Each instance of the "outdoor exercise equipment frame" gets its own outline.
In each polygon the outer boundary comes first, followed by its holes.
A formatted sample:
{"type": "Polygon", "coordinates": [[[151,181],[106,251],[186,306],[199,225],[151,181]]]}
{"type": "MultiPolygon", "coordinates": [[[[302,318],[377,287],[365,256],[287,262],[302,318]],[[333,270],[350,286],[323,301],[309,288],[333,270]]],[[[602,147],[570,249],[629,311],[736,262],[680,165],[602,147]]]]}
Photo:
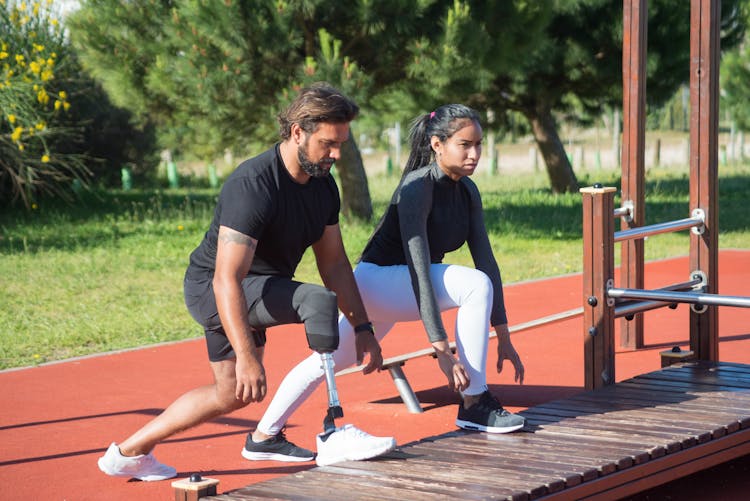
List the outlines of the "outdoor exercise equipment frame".
{"type": "Polygon", "coordinates": [[[720,27],[720,0],[691,0],[690,63],[690,196],[691,217],[684,219],[645,227],[644,165],[645,161],[645,83],[647,0],[624,0],[623,78],[622,207],[614,208],[615,188],[597,186],[582,189],[583,205],[583,245],[584,251],[583,292],[585,383],[587,390],[615,383],[614,344],[614,318],[624,317],[621,326],[621,347],[643,348],[643,311],[683,302],[692,303],[690,314],[690,348],[700,360],[718,361],[718,305],[750,307],[750,298],[718,296],[718,115],[720,27]],[[690,228],[690,274],[688,281],[655,291],[644,291],[644,236],[682,230],[690,228]],[[614,288],[614,243],[622,240],[621,257],[621,289],[614,288]],[[642,303],[629,302],[617,305],[616,299],[649,299],[642,303]],[[621,232],[614,232],[614,217],[621,218],[621,232]]]}

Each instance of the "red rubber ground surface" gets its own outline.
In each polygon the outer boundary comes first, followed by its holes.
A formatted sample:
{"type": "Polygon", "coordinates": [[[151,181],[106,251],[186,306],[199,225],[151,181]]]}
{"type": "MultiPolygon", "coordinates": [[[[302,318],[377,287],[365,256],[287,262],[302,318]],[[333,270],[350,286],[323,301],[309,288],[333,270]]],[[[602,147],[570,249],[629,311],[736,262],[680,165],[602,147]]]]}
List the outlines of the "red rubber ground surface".
{"type": "MultiPolygon", "coordinates": [[[[0,500],[174,500],[171,482],[140,482],[106,476],[97,469],[96,460],[113,440],[119,442],[187,390],[211,381],[203,340],[198,339],[31,368],[0,372],[0,392],[3,402],[0,420],[0,500]]],[[[454,429],[456,396],[445,388],[443,377],[432,358],[424,358],[407,363],[403,368],[425,409],[423,414],[410,414],[403,405],[387,372],[370,375],[353,374],[336,379],[345,414],[336,424],[351,423],[373,434],[396,436],[399,445],[454,429]]],[[[315,466],[311,463],[250,462],[239,456],[247,431],[253,429],[265,406],[259,403],[174,437],[155,448],[156,458],[179,469],[178,479],[195,472],[220,480],[219,493],[315,466]]],[[[514,384],[512,368],[508,365],[502,375],[494,372],[496,341],[490,343],[489,384],[508,409],[518,410],[580,391],[583,384],[583,331],[580,317],[512,335],[527,368],[525,385],[514,384]]],[[[635,351],[618,350],[616,361],[617,381],[660,368],[659,352],[675,345],[688,346],[688,306],[682,305],[675,310],[661,309],[645,314],[646,349],[635,351]]],[[[530,282],[506,285],[506,300],[511,325],[581,306],[582,290],[580,274],[530,282]]],[[[747,473],[749,460],[744,459],[700,477],[693,476],[644,495],[638,499],[695,499],[705,495],[705,488],[722,499],[740,499],[750,486],[747,473]]],[[[308,353],[301,326],[286,326],[270,329],[265,363],[272,393],[288,369],[308,353]]],[[[720,360],[750,364],[750,308],[721,308],[720,313],[720,360]]],[[[286,436],[303,447],[315,449],[315,434],[321,431],[327,400],[322,386],[289,422],[286,436]]],[[[719,261],[721,294],[750,296],[750,251],[722,250],[719,261]]],[[[427,347],[427,338],[418,322],[398,325],[383,343],[385,357],[427,347]]],[[[646,288],[654,288],[689,279],[687,256],[646,264],[646,288]]],[[[452,325],[452,314],[446,314],[447,325],[452,325]]]]}

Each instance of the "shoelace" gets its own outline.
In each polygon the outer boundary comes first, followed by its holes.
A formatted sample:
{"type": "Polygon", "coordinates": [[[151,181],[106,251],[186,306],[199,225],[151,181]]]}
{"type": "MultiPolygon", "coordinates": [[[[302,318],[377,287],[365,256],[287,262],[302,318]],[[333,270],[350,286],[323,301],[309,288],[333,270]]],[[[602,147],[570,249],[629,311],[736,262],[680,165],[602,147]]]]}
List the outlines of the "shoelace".
{"type": "Polygon", "coordinates": [[[496,412],[500,414],[507,412],[503,407],[497,398],[489,392],[485,392],[482,396],[477,404],[480,409],[490,412],[496,412]]]}
{"type": "Polygon", "coordinates": [[[275,441],[280,441],[282,442],[287,441],[285,434],[286,426],[285,426],[276,434],[275,439],[275,441]]]}

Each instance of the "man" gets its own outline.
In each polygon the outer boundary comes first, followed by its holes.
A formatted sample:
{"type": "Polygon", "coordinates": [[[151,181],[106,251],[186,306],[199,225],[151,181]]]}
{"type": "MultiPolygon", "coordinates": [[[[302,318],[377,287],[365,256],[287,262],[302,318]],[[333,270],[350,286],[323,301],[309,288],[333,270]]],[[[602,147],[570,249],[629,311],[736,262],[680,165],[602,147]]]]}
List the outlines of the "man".
{"type": "MultiPolygon", "coordinates": [[[[267,326],[303,322],[310,348],[321,353],[330,353],[338,347],[338,308],[357,329],[356,350],[359,362],[369,353],[368,373],[382,365],[381,349],[371,329],[344,247],[338,223],[340,201],[337,187],[329,172],[349,134],[349,124],[356,116],[359,108],[337,90],[322,83],[303,89],[287,110],[279,115],[281,142],[265,152],[242,163],[223,184],[212,223],[201,244],[192,252],[184,283],[185,301],[190,313],[204,328],[214,383],[187,392],[149,423],[118,445],[113,443],[98,463],[101,470],[110,475],[160,481],[177,475],[174,468],[157,462],[151,452],[158,443],[176,433],[264,399],[267,389],[262,359],[267,326]],[[324,287],[291,280],[305,250],[312,246],[324,287]]],[[[391,450],[396,445],[392,437],[373,437],[349,425],[318,439],[319,448],[330,447],[333,455],[339,454],[341,441],[355,441],[359,456],[344,459],[367,459],[391,450]]],[[[313,453],[288,442],[282,432],[256,443],[249,433],[242,455],[250,459],[284,459],[290,461],[313,460],[313,453]]]]}

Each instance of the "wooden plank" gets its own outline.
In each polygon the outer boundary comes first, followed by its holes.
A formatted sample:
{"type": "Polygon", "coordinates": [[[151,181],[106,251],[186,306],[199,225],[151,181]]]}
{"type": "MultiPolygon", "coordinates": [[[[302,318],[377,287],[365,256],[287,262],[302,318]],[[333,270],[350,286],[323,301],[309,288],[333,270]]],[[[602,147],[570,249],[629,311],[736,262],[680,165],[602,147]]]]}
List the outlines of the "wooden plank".
{"type": "Polygon", "coordinates": [[[727,461],[750,453],[750,429],[742,431],[692,448],[678,454],[672,454],[645,464],[641,467],[615,473],[581,485],[545,499],[564,500],[599,500],[606,501],[625,497],[727,461]]]}
{"type": "Polygon", "coordinates": [[[539,405],[523,411],[529,422],[522,432],[500,435],[457,430],[406,445],[376,460],[344,462],[331,466],[308,470],[209,498],[223,501],[257,499],[329,500],[348,499],[367,501],[377,499],[509,499],[513,500],[548,499],[610,499],[622,497],[750,452],[750,391],[743,388],[750,366],[705,364],[677,370],[666,369],[610,386],[539,405]]]}

